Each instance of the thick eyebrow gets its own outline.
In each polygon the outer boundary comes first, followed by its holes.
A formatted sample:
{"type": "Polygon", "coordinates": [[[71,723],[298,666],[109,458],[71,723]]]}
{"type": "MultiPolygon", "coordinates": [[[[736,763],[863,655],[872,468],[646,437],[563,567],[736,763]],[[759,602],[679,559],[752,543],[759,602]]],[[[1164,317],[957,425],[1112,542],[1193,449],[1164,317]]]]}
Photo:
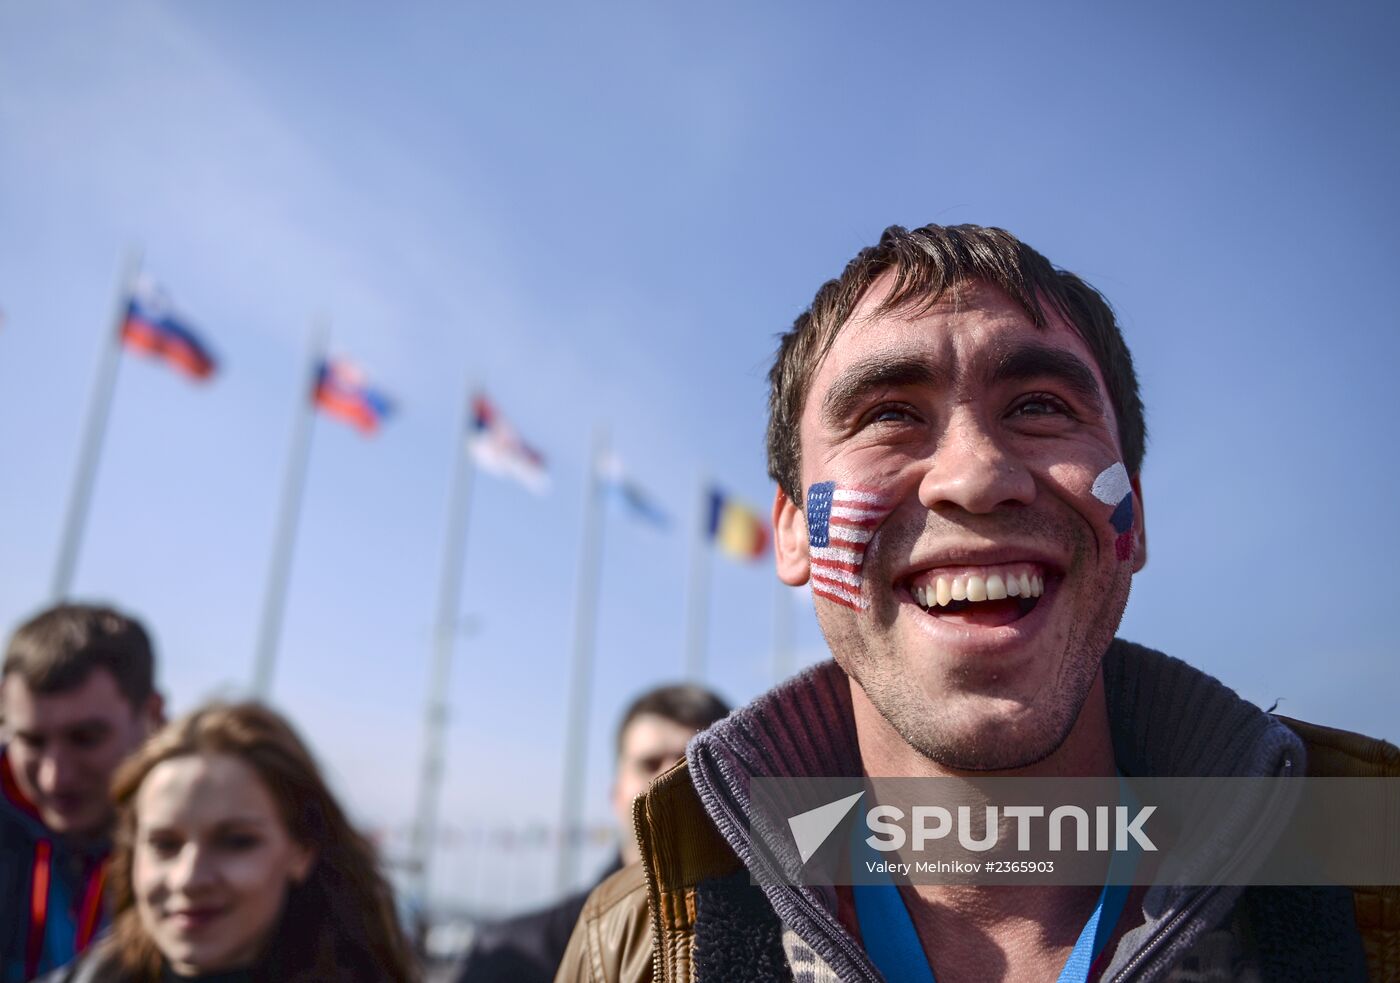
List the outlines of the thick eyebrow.
{"type": "Polygon", "coordinates": [[[951,380],[951,373],[945,366],[931,364],[926,360],[901,354],[877,354],[846,369],[831,385],[822,402],[822,418],[826,428],[836,429],[870,392],[883,389],[910,386],[945,387],[951,380]]]}
{"type": "Polygon", "coordinates": [[[990,377],[991,383],[1024,382],[1040,379],[1057,380],[1100,415],[1104,413],[1103,397],[1096,377],[1091,369],[1077,356],[1058,348],[1036,344],[1029,344],[1014,348],[1003,355],[993,367],[990,377]]]}

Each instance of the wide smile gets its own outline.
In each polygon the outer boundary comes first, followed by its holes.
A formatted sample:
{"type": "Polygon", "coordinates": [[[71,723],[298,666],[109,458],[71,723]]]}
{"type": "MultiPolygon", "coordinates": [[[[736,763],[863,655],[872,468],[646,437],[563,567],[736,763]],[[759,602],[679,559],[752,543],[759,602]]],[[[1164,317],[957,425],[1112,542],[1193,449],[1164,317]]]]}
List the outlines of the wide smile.
{"type": "Polygon", "coordinates": [[[1043,622],[1064,575],[1043,561],[1015,561],[1003,563],[930,567],[896,581],[896,594],[901,603],[917,609],[919,625],[944,642],[962,641],[991,646],[1022,641],[1043,622]]]}

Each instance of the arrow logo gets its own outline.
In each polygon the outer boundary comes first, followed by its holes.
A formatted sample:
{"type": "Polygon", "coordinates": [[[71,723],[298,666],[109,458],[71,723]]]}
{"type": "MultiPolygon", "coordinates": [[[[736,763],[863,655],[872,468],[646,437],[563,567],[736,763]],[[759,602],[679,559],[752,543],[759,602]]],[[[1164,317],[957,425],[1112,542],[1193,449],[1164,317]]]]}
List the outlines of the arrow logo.
{"type": "Polygon", "coordinates": [[[788,822],[802,862],[806,863],[822,845],[864,794],[862,791],[789,818],[788,822]]]}

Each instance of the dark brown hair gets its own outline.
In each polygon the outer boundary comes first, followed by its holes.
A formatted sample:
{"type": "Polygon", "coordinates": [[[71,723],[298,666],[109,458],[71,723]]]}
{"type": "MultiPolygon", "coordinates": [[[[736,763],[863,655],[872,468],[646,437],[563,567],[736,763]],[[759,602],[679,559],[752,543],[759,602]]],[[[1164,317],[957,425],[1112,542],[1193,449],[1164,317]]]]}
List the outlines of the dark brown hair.
{"type": "Polygon", "coordinates": [[[623,739],[629,724],[642,715],[654,715],[700,732],[730,713],[730,707],[718,695],[696,684],[674,684],[655,688],[640,695],[630,704],[618,727],[616,740],[618,755],[622,750],[623,739]]]}
{"type": "Polygon", "coordinates": [[[1055,267],[1043,255],[1002,229],[970,225],[950,226],[929,225],[912,231],[894,225],[885,230],[878,243],[859,252],[838,278],[827,281],[782,339],[769,377],[770,384],[767,450],[769,474],[795,504],[801,502],[799,422],[814,375],[838,335],[873,282],[885,272],[893,274],[893,286],[874,313],[885,314],[907,309],[925,311],[950,291],[970,282],[982,282],[1000,289],[1018,303],[1037,327],[1046,327],[1046,302],[1071,325],[1088,347],[1102,373],[1118,423],[1120,443],[1127,471],[1135,476],[1140,471],[1146,447],[1146,427],[1137,378],[1130,354],[1108,302],[1091,286],[1074,274],[1055,267]]]}
{"type": "Polygon", "coordinates": [[[122,695],[138,710],[154,692],[154,656],[150,639],[140,622],[109,607],[76,604],[61,604],[41,612],[17,628],[8,644],[0,678],[16,675],[34,692],[44,694],[60,693],[80,687],[95,668],[111,672],[122,695]]]}
{"type": "Polygon", "coordinates": [[[391,890],[380,872],[373,847],[350,824],[325,782],[309,751],[286,720],[274,711],[255,703],[209,705],[163,728],[119,768],[112,788],[119,815],[111,870],[114,908],[111,946],[121,967],[135,983],[156,983],[161,977],[161,956],[139,921],[132,884],[136,796],[144,780],[157,765],[170,759],[197,754],[229,754],[247,763],[267,787],[293,840],[315,849],[315,861],[304,883],[292,887],[277,930],[253,972],[257,981],[415,981],[419,976],[396,918],[391,890]]]}

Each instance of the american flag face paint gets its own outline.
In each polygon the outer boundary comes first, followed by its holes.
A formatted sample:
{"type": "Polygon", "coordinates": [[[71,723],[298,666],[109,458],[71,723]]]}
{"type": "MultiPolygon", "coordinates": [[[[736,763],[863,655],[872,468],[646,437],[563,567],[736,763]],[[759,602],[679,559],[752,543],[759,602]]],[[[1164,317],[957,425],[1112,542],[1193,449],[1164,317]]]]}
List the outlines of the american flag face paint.
{"type": "Polygon", "coordinates": [[[1133,542],[1132,531],[1134,520],[1133,492],[1125,466],[1119,462],[1106,469],[1095,479],[1091,491],[1097,500],[1115,508],[1109,520],[1117,535],[1115,539],[1115,555],[1119,561],[1129,561],[1133,555],[1133,542]]]}
{"type": "Polygon", "coordinates": [[[843,487],[832,481],[811,484],[807,494],[806,511],[811,563],[812,588],[814,595],[857,611],[864,611],[869,604],[862,594],[862,568],[866,548],[876,529],[892,509],[888,498],[872,490],[855,487],[843,487]]]}

